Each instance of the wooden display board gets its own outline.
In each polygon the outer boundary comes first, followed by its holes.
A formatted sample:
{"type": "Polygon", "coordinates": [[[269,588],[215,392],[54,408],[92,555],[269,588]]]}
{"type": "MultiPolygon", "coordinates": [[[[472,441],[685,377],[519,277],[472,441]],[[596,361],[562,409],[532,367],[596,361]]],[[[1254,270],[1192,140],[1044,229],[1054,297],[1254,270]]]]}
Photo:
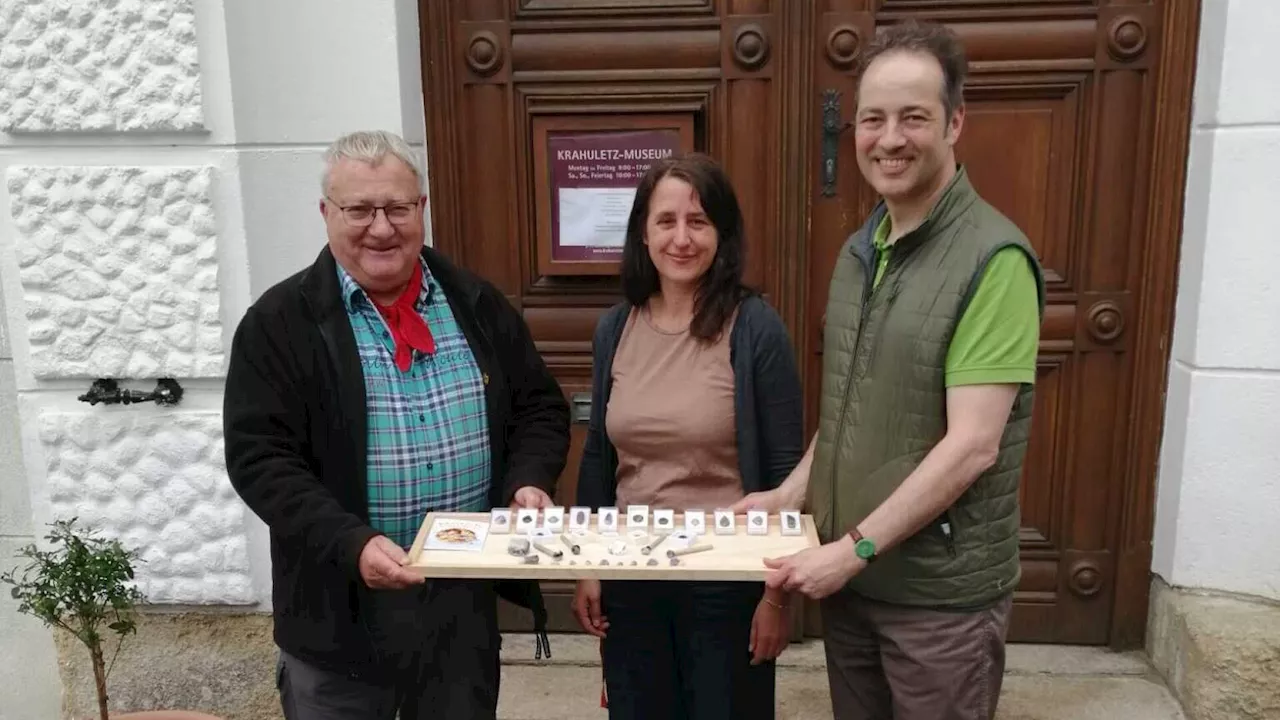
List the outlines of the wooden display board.
{"type": "MultiPolygon", "coordinates": [[[[428,513],[409,553],[407,568],[429,578],[552,579],[566,580],[588,578],[615,580],[633,579],[674,580],[763,581],[771,571],[762,563],[764,558],[783,557],[820,544],[812,516],[796,513],[792,518],[800,522],[795,534],[783,535],[781,514],[766,515],[766,534],[749,534],[747,514],[734,516],[733,534],[716,534],[712,513],[707,513],[705,533],[685,539],[679,536],[685,533],[683,512],[668,516],[672,531],[655,529],[655,520],[650,519],[643,530],[628,526],[625,514],[619,513],[616,535],[600,533],[599,516],[591,511],[586,528],[565,529],[536,538],[516,529],[514,512],[508,522],[509,532],[493,533],[490,513],[428,513]],[[472,544],[474,551],[443,549],[440,535],[464,546],[471,535],[447,529],[451,526],[459,527],[469,523],[485,527],[487,531],[472,544]],[[529,554],[538,558],[533,564],[509,552],[508,545],[515,537],[536,540],[548,550],[561,552],[558,559],[530,545],[529,554]],[[667,552],[687,546],[711,546],[704,551],[678,555],[674,566],[667,552]],[[668,535],[646,555],[641,549],[664,534],[668,535]],[[625,543],[625,553],[610,552],[617,542],[625,543]],[[578,544],[579,552],[575,555],[569,543],[578,544]]],[[[541,515],[535,527],[544,528],[541,515]]]]}

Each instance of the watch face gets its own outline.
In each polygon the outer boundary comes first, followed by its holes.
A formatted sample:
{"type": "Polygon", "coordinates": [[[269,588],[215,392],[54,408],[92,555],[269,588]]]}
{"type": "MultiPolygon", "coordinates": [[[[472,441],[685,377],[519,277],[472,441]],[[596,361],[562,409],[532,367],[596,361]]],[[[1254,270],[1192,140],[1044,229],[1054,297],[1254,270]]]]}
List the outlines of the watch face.
{"type": "Polygon", "coordinates": [[[875,553],[875,545],[869,540],[864,538],[855,544],[855,553],[861,558],[868,561],[875,553]]]}

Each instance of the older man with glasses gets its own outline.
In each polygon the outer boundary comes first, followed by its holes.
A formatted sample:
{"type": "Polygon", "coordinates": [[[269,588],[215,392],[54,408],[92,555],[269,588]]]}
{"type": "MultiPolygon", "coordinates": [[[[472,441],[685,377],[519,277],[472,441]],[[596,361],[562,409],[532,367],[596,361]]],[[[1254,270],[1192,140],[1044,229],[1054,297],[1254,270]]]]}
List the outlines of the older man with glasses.
{"type": "Polygon", "coordinates": [[[547,507],[569,450],[569,416],[565,397],[535,348],[524,321],[499,290],[424,246],[422,173],[407,143],[389,132],[358,132],[340,138],[326,152],[320,207],[329,240],[314,264],[266,291],[244,314],[233,339],[225,393],[224,421],[227,470],[239,495],[270,529],[278,690],[288,720],[490,718],[496,715],[499,669],[496,599],[499,594],[533,610],[538,629],[545,630],[545,611],[535,582],[425,581],[402,564],[428,511],[485,511],[494,506],[547,507]]]}

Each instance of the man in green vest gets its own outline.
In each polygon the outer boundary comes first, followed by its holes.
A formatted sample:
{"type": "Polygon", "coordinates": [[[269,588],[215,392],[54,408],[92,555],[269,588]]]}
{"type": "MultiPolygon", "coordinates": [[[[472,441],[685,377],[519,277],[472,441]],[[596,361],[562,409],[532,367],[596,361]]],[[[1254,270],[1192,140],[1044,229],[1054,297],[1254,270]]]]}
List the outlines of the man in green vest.
{"type": "Polygon", "coordinates": [[[1044,297],[1041,267],[1023,232],[979,196],[953,152],[964,122],[963,86],[968,64],[958,39],[941,25],[906,23],[884,28],[862,57],[855,123],[856,156],[862,174],[883,198],[864,226],[849,239],[837,259],[829,291],[824,338],[824,360],[818,432],[801,463],[780,489],[746,497],[736,509],[807,507],[816,520],[823,545],[785,558],[768,559],[770,584],[821,600],[828,672],[836,718],[855,720],[988,720],[994,716],[1001,686],[1012,594],[1019,580],[1019,482],[1030,429],[1032,394],[1044,297]]]}

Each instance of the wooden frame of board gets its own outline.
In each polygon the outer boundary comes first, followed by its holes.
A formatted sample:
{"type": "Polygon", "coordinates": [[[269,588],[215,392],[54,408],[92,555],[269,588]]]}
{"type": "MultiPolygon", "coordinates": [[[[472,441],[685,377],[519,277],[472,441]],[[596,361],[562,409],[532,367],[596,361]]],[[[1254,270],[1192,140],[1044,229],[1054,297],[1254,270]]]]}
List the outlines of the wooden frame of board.
{"type": "MultiPolygon", "coordinates": [[[[764,581],[771,571],[761,562],[764,557],[782,557],[820,545],[812,515],[801,515],[802,532],[797,535],[781,535],[779,514],[768,515],[768,535],[747,534],[745,515],[736,516],[735,535],[720,535],[710,529],[696,542],[712,544],[712,550],[680,556],[678,565],[672,566],[666,553],[669,548],[661,544],[647,557],[638,550],[644,544],[631,538],[625,525],[620,526],[617,536],[602,535],[593,529],[581,544],[581,553],[574,556],[558,535],[543,539],[545,546],[564,552],[563,559],[558,562],[538,551],[539,563],[526,564],[506,551],[509,539],[527,536],[518,532],[486,535],[482,552],[431,550],[425,548],[429,531],[436,519],[457,519],[489,524],[490,513],[431,513],[427,515],[409,553],[407,569],[431,578],[469,578],[569,580],[588,578],[615,580],[641,580],[764,581]],[[608,545],[617,539],[628,543],[629,552],[622,556],[608,554],[608,545]],[[657,559],[657,565],[648,565],[649,559],[657,559]]],[[[593,512],[590,527],[597,528],[597,517],[593,512]]],[[[682,513],[675,513],[679,523],[683,523],[682,513]]],[[[651,530],[646,536],[655,537],[651,530]]]]}

